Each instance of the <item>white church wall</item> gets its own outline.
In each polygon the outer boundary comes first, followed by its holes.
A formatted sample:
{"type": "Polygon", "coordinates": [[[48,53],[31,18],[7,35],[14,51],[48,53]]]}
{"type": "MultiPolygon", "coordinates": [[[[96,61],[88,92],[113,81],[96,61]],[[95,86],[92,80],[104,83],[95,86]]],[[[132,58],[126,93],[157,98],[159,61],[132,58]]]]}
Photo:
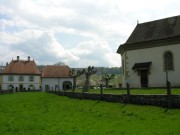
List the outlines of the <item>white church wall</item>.
{"type": "Polygon", "coordinates": [[[131,86],[132,87],[141,87],[140,78],[140,74],[139,76],[137,72],[135,73],[132,69],[135,63],[152,62],[151,66],[150,67],[150,73],[148,76],[148,86],[151,87],[165,87],[166,83],[166,74],[164,70],[164,66],[163,55],[165,51],[170,51],[173,53],[174,63],[174,71],[169,71],[168,73],[169,81],[171,82],[172,86],[180,86],[180,62],[178,59],[180,58],[180,54],[179,52],[180,48],[180,44],[176,44],[178,45],[171,45],[159,47],[150,48],[134,50],[126,51],[128,52],[123,53],[122,58],[123,59],[124,59],[125,70],[127,71],[129,77],[125,76],[126,72],[123,76],[122,74],[122,86],[125,87],[126,87],[126,81],[127,79],[131,86]]]}

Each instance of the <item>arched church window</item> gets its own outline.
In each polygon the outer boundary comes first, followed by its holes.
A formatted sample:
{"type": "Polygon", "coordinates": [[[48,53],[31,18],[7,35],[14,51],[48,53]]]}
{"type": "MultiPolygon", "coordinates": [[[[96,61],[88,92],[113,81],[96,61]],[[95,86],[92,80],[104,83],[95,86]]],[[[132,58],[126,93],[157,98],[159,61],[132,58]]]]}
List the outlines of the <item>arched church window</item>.
{"type": "Polygon", "coordinates": [[[164,69],[169,71],[174,69],[174,68],[173,64],[174,66],[173,62],[173,56],[172,52],[168,51],[164,53],[164,67],[165,65],[164,69]]]}

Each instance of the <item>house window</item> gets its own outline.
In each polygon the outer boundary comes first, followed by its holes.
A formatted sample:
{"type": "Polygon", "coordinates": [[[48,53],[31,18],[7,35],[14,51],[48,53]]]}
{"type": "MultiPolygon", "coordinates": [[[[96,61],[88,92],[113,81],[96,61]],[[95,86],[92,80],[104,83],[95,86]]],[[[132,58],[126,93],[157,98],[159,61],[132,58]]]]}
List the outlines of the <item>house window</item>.
{"type": "Polygon", "coordinates": [[[29,76],[29,81],[34,81],[34,76],[29,76]]]}
{"type": "Polygon", "coordinates": [[[13,90],[14,88],[14,86],[13,85],[9,85],[8,88],[8,90],[13,90]]]}
{"type": "Polygon", "coordinates": [[[19,81],[24,81],[24,76],[22,75],[19,76],[19,81]]]}
{"type": "Polygon", "coordinates": [[[8,77],[8,81],[14,81],[14,76],[13,75],[9,75],[8,77]]]}
{"type": "Polygon", "coordinates": [[[173,54],[169,51],[168,51],[164,53],[164,69],[170,71],[174,69],[173,62],[173,54]]]}
{"type": "Polygon", "coordinates": [[[35,90],[34,85],[29,85],[29,90],[35,90]]]}

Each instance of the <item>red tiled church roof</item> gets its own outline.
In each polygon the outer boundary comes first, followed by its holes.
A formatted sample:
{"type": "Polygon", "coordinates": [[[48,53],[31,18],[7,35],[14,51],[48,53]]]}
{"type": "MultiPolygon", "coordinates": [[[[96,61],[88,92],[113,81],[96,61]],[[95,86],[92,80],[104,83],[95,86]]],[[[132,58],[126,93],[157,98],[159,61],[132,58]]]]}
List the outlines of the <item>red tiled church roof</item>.
{"type": "Polygon", "coordinates": [[[34,61],[26,60],[12,60],[8,66],[3,70],[3,74],[29,74],[38,75],[40,74],[39,70],[38,70],[35,62],[34,61]]]}
{"type": "Polygon", "coordinates": [[[43,67],[42,73],[42,77],[47,78],[45,77],[50,78],[52,77],[53,78],[66,77],[70,77],[69,74],[70,68],[67,66],[51,66],[50,65],[46,66],[44,69],[43,67]]]}

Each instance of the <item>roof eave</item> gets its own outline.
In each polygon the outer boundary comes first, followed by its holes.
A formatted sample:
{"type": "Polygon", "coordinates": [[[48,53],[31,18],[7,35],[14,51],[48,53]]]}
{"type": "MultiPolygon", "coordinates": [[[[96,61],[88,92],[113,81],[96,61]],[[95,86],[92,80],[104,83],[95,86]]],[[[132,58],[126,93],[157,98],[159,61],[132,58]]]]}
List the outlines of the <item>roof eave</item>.
{"type": "Polygon", "coordinates": [[[42,76],[42,78],[74,78],[72,77],[64,77],[60,76],[62,77],[56,77],[58,76],[54,77],[56,76],[42,76]]]}
{"type": "Polygon", "coordinates": [[[116,53],[123,55],[121,54],[123,54],[125,50],[124,49],[124,44],[123,44],[121,45],[120,45],[116,53]]]}
{"type": "Polygon", "coordinates": [[[117,53],[121,54],[122,55],[125,51],[134,50],[141,49],[150,48],[164,46],[168,45],[179,44],[180,42],[180,36],[175,36],[177,37],[171,37],[163,39],[152,40],[148,41],[139,42],[131,43],[127,43],[120,45],[117,51],[117,53]]]}
{"type": "Polygon", "coordinates": [[[40,73],[36,73],[38,74],[34,73],[0,73],[0,75],[31,75],[40,76],[42,74],[40,73]]]}

